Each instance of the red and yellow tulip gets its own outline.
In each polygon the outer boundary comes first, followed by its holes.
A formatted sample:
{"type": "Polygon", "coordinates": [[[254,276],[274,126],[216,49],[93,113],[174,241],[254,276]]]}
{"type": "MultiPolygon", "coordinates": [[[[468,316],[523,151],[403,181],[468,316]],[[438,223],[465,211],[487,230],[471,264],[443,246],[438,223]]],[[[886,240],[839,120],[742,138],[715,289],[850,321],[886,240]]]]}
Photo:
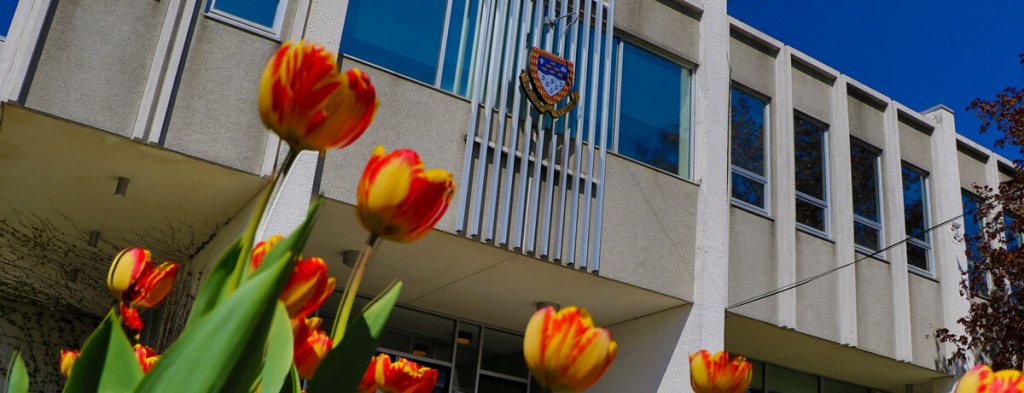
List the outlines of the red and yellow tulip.
{"type": "Polygon", "coordinates": [[[400,358],[395,362],[391,362],[389,354],[380,354],[372,359],[358,388],[359,393],[374,393],[379,389],[386,393],[429,393],[433,391],[438,377],[437,370],[422,366],[405,358],[400,358]]]}
{"type": "Polygon", "coordinates": [[[141,318],[137,309],[129,306],[124,303],[121,303],[119,308],[122,319],[122,324],[129,333],[136,335],[140,333],[143,327],[143,324],[141,318]]]}
{"type": "Polygon", "coordinates": [[[526,362],[533,376],[543,385],[552,391],[563,392],[579,392],[596,383],[614,360],[617,352],[617,345],[607,329],[595,327],[591,317],[587,310],[574,307],[567,307],[557,312],[551,307],[545,307],[533,314],[526,328],[523,347],[526,362]]]}
{"type": "Polygon", "coordinates": [[[976,365],[960,379],[957,386],[956,393],[1024,393],[1024,376],[1019,370],[1003,370],[996,372],[986,365],[976,365]]]}
{"type": "Polygon", "coordinates": [[[287,310],[290,318],[303,317],[315,311],[329,296],[334,291],[336,284],[336,279],[328,275],[326,262],[322,259],[314,257],[301,260],[297,262],[293,272],[281,293],[280,298],[287,310]]]}
{"type": "Polygon", "coordinates": [[[75,362],[81,353],[79,350],[72,350],[62,349],[60,355],[60,368],[61,374],[65,377],[69,377],[73,366],[75,362]]]}
{"type": "Polygon", "coordinates": [[[129,248],[121,251],[114,259],[108,272],[107,285],[111,293],[120,300],[131,307],[146,308],[152,308],[161,303],[171,291],[180,265],[170,262],[154,265],[150,251],[140,248],[129,248]]]}
{"type": "Polygon", "coordinates": [[[259,242],[254,248],[252,255],[250,266],[250,271],[254,271],[262,264],[263,260],[276,243],[284,238],[282,235],[276,234],[270,237],[266,240],[259,242]]]}
{"type": "Polygon", "coordinates": [[[342,148],[352,143],[363,133],[372,121],[379,103],[369,77],[358,69],[353,69],[344,73],[338,72],[337,55],[318,44],[301,41],[284,43],[265,67],[259,90],[258,106],[262,122],[296,150],[314,150],[321,151],[331,148],[342,148]]]}
{"type": "Polygon", "coordinates": [[[357,188],[357,209],[361,223],[369,232],[389,240],[405,243],[416,241],[428,233],[445,212],[453,196],[455,183],[452,174],[442,169],[424,170],[423,164],[416,152],[409,149],[401,149],[385,154],[384,146],[377,146],[364,171],[357,188]]]}
{"type": "Polygon", "coordinates": [[[742,393],[749,387],[752,377],[752,365],[740,356],[733,357],[731,361],[727,352],[718,352],[713,354],[705,349],[690,355],[691,381],[691,386],[696,393],[742,393]]]}
{"type": "Polygon", "coordinates": [[[143,373],[148,373],[156,363],[160,357],[153,348],[140,344],[136,344],[133,349],[142,369],[143,373]]]}
{"type": "MultiPolygon", "coordinates": [[[[319,324],[319,318],[315,318],[315,321],[306,320],[299,324],[299,328],[295,330],[296,335],[294,338],[294,362],[297,370],[300,376],[305,379],[310,379],[314,374],[321,361],[333,347],[331,338],[323,331],[318,328],[319,324]]],[[[293,320],[293,328],[297,325],[293,320]]]]}

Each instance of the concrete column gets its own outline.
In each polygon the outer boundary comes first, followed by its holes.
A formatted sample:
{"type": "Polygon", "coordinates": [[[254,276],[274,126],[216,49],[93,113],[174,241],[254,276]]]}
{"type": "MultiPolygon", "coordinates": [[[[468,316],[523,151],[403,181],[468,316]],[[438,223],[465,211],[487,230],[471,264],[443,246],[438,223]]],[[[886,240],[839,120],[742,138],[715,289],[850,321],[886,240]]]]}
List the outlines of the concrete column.
{"type": "Polygon", "coordinates": [[[166,111],[166,107],[158,107],[158,99],[164,90],[170,89],[163,86],[166,71],[173,64],[168,62],[168,58],[174,56],[176,61],[173,65],[176,68],[181,58],[181,53],[184,49],[183,40],[176,40],[180,28],[188,29],[190,24],[191,16],[195,8],[195,1],[179,0],[171,0],[168,5],[150,67],[133,130],[131,135],[132,139],[142,140],[153,127],[152,123],[154,112],[158,110],[166,111]],[[193,7],[186,10],[186,5],[190,5],[193,7]]]}
{"type": "Polygon", "coordinates": [[[14,101],[19,102],[23,99],[21,94],[31,67],[32,59],[39,45],[51,8],[56,6],[54,0],[21,0],[16,7],[5,43],[0,43],[0,102],[14,101]]]}
{"type": "MultiPolygon", "coordinates": [[[[891,100],[884,113],[884,143],[882,155],[882,177],[884,201],[884,222],[886,234],[885,239],[888,244],[906,239],[903,203],[902,168],[898,122],[897,103],[891,100]]],[[[895,359],[908,362],[912,360],[909,281],[905,244],[901,243],[887,251],[887,257],[890,262],[893,296],[894,329],[893,344],[894,342],[893,355],[895,359]]]]}
{"type": "Polygon", "coordinates": [[[725,0],[706,0],[703,4],[703,11],[699,31],[699,65],[695,77],[695,178],[700,184],[697,207],[694,288],[694,303],[680,337],[680,342],[676,345],[658,392],[685,392],[689,385],[689,373],[688,354],[699,349],[718,351],[724,348],[725,309],[728,299],[729,224],[730,202],[728,191],[729,167],[728,157],[729,97],[729,23],[725,0]]]}
{"type": "MultiPolygon", "coordinates": [[[[832,237],[835,242],[835,262],[837,266],[848,264],[855,259],[855,247],[852,221],[853,213],[853,194],[851,173],[850,142],[850,129],[847,84],[847,77],[841,74],[834,83],[832,91],[832,123],[829,130],[829,144],[828,157],[830,162],[829,183],[832,237]]],[[[858,341],[857,335],[856,272],[854,265],[838,270],[838,300],[839,342],[845,345],[856,346],[858,341]]]]}
{"type": "MultiPolygon", "coordinates": [[[[935,121],[937,125],[931,136],[933,169],[930,176],[932,187],[933,215],[935,224],[961,215],[963,211],[959,173],[954,114],[950,109],[944,106],[937,106],[924,114],[935,121]]],[[[956,321],[969,313],[969,300],[960,295],[962,272],[967,270],[966,247],[962,242],[957,241],[954,233],[948,230],[932,231],[936,273],[940,283],[943,325],[955,334],[964,334],[964,328],[956,321]]],[[[944,349],[945,356],[951,356],[954,348],[947,344],[944,349]]],[[[963,237],[963,225],[960,219],[959,236],[963,237]]]]}
{"type": "MultiPolygon", "coordinates": [[[[777,288],[793,284],[797,279],[797,269],[795,255],[796,224],[795,219],[795,174],[794,151],[794,127],[791,49],[787,46],[781,48],[775,60],[775,89],[772,101],[772,129],[770,133],[773,143],[773,157],[767,158],[774,163],[770,184],[774,194],[773,216],[776,239],[776,258],[778,262],[777,279],[777,288]]],[[[777,295],[778,326],[795,329],[796,325],[796,290],[789,290],[777,295]]]]}

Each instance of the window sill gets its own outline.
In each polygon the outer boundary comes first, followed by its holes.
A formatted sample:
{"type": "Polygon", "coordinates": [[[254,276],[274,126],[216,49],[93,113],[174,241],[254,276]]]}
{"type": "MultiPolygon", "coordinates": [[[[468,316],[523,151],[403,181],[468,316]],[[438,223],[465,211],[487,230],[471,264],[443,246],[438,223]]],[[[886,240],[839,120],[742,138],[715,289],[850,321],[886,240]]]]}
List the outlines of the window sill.
{"type": "Polygon", "coordinates": [[[607,152],[608,155],[612,155],[635,164],[655,171],[665,175],[691,184],[699,187],[699,184],[691,180],[679,175],[653,166],[643,162],[635,159],[613,151],[609,149],[607,152]]]}
{"type": "Polygon", "coordinates": [[[768,220],[774,222],[774,218],[770,216],[767,212],[759,208],[750,205],[738,200],[732,199],[731,204],[732,207],[751,214],[768,220]]]}
{"type": "Polygon", "coordinates": [[[914,267],[908,266],[908,270],[910,273],[926,279],[934,282],[939,284],[939,280],[932,275],[931,273],[923,271],[914,267]]]}
{"type": "Polygon", "coordinates": [[[818,230],[811,228],[799,223],[795,225],[796,230],[811,236],[815,237],[833,244],[834,246],[835,241],[826,234],[818,230]]]}
{"type": "Polygon", "coordinates": [[[871,255],[877,251],[868,250],[855,245],[855,253],[862,255],[856,259],[858,260],[865,259],[871,259],[879,261],[885,263],[889,264],[889,261],[885,259],[883,255],[871,255]]]}
{"type": "Polygon", "coordinates": [[[207,11],[203,13],[209,19],[240,30],[247,33],[255,35],[262,38],[268,39],[279,44],[282,41],[279,33],[274,33],[248,24],[238,20],[235,18],[212,11],[207,11]]]}

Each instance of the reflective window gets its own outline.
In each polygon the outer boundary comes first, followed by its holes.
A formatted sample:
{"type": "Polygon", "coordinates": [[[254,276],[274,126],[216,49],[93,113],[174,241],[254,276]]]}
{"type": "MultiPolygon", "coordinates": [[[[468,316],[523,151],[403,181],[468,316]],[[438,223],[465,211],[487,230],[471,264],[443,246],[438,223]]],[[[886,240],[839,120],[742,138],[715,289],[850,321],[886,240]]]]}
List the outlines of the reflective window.
{"type": "Polygon", "coordinates": [[[1024,243],[1024,237],[1021,236],[1022,234],[1015,231],[1017,221],[1016,217],[1008,213],[1004,212],[1004,220],[1005,234],[1004,234],[1006,245],[1008,250],[1014,251],[1020,248],[1024,243]]]}
{"type": "Polygon", "coordinates": [[[796,221],[799,226],[827,235],[828,231],[827,168],[826,132],[825,127],[797,115],[795,119],[794,140],[794,152],[796,195],[796,221]]]}
{"type": "Polygon", "coordinates": [[[775,366],[769,366],[768,375],[769,379],[767,383],[768,392],[773,393],[819,393],[818,377],[775,366]]]}
{"type": "Polygon", "coordinates": [[[880,250],[882,246],[882,232],[880,195],[879,162],[879,155],[877,151],[853,140],[851,146],[851,172],[854,219],[854,237],[855,245],[867,254],[880,250]]]}
{"type": "Polygon", "coordinates": [[[906,243],[907,251],[908,265],[924,272],[931,272],[929,255],[930,251],[930,244],[929,235],[926,231],[928,224],[926,184],[926,175],[920,171],[905,164],[902,168],[902,177],[904,204],[904,210],[906,234],[910,240],[906,243]]]}
{"type": "Polygon", "coordinates": [[[730,117],[731,147],[732,201],[767,212],[766,190],[767,186],[766,153],[767,140],[766,133],[766,125],[767,101],[735,87],[731,91],[730,117]]]}
{"type": "Polygon", "coordinates": [[[873,393],[872,389],[811,374],[800,372],[782,367],[753,360],[749,360],[752,366],[752,378],[747,393],[761,393],[766,392],[783,393],[873,393]]]}
{"type": "Polygon", "coordinates": [[[5,39],[9,32],[13,19],[15,11],[19,2],[18,0],[10,0],[6,1],[0,2],[0,40],[5,39]]]}
{"type": "Polygon", "coordinates": [[[824,379],[823,388],[824,393],[871,393],[870,389],[842,382],[829,379],[824,379]]]}
{"type": "Polygon", "coordinates": [[[268,33],[279,34],[287,2],[286,0],[209,0],[207,12],[216,15],[221,16],[268,33]]]}
{"type": "Polygon", "coordinates": [[[978,212],[978,210],[982,202],[981,198],[965,190],[962,190],[962,197],[964,229],[964,240],[966,248],[968,265],[968,273],[972,284],[972,288],[977,295],[982,296],[987,296],[988,290],[988,276],[975,267],[981,260],[981,256],[979,246],[984,240],[982,236],[983,221],[978,212]]]}
{"type": "Polygon", "coordinates": [[[469,87],[473,47],[479,15],[479,0],[452,0],[452,8],[448,10],[448,0],[351,0],[349,4],[342,37],[340,52],[419,81],[465,96],[469,87]],[[445,35],[446,21],[449,29],[445,35]]]}
{"type": "Polygon", "coordinates": [[[629,157],[682,177],[689,177],[691,71],[686,68],[625,41],[621,52],[622,62],[619,125],[618,152],[629,157]]]}

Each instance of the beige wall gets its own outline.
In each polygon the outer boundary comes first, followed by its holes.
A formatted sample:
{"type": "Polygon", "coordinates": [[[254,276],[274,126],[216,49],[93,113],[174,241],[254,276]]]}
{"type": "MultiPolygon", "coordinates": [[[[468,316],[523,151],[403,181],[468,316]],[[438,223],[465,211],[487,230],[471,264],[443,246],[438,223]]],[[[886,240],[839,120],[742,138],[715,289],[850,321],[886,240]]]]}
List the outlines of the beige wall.
{"type": "MultiPolygon", "coordinates": [[[[838,274],[831,274],[796,288],[797,302],[796,306],[797,322],[796,330],[833,341],[839,341],[839,325],[838,274]]],[[[828,270],[836,266],[835,255],[835,244],[831,242],[798,230],[796,234],[796,255],[797,279],[804,279],[828,270]]]]}
{"type": "Polygon", "coordinates": [[[850,135],[877,148],[881,149],[884,145],[884,124],[883,115],[884,109],[880,109],[854,96],[849,96],[848,104],[850,127],[850,135]]]}
{"type": "Polygon", "coordinates": [[[914,274],[909,274],[909,281],[911,308],[911,330],[913,357],[913,363],[928,368],[936,368],[945,364],[938,357],[938,349],[939,345],[935,333],[937,329],[942,328],[942,309],[939,283],[930,279],[914,274]]]}
{"type": "Polygon", "coordinates": [[[798,63],[794,62],[794,68],[792,74],[793,78],[793,101],[794,109],[809,115],[818,120],[828,124],[832,123],[831,111],[832,99],[831,85],[823,81],[816,76],[808,73],[804,67],[798,66],[798,63]]]}
{"type": "MultiPolygon", "coordinates": [[[[774,221],[733,206],[730,212],[729,304],[733,304],[778,288],[777,273],[778,265],[775,259],[776,237],[775,239],[774,221]]],[[[769,297],[730,311],[752,318],[774,324],[778,322],[777,313],[777,297],[769,297]]]]}
{"type": "Polygon", "coordinates": [[[855,265],[857,282],[857,313],[858,347],[864,350],[890,357],[894,355],[893,350],[894,327],[892,281],[890,264],[872,259],[867,259],[855,265]]]}
{"type": "Polygon", "coordinates": [[[901,159],[914,165],[930,173],[932,171],[931,150],[931,143],[930,136],[917,128],[900,120],[898,124],[901,154],[901,159]]]}
{"type": "Polygon", "coordinates": [[[974,185],[980,185],[982,186],[987,184],[986,163],[978,160],[971,156],[962,152],[957,153],[961,188],[974,192],[974,185]]]}
{"type": "Polygon", "coordinates": [[[698,58],[698,33],[699,21],[675,8],[668,6],[664,2],[655,0],[630,0],[616,3],[614,22],[615,28],[670,53],[696,63],[698,58]]]}
{"type": "Polygon", "coordinates": [[[774,84],[775,61],[774,57],[755,47],[751,44],[749,39],[733,34],[730,40],[730,66],[732,71],[731,78],[735,81],[766,96],[772,96],[775,88],[774,84]]]}

